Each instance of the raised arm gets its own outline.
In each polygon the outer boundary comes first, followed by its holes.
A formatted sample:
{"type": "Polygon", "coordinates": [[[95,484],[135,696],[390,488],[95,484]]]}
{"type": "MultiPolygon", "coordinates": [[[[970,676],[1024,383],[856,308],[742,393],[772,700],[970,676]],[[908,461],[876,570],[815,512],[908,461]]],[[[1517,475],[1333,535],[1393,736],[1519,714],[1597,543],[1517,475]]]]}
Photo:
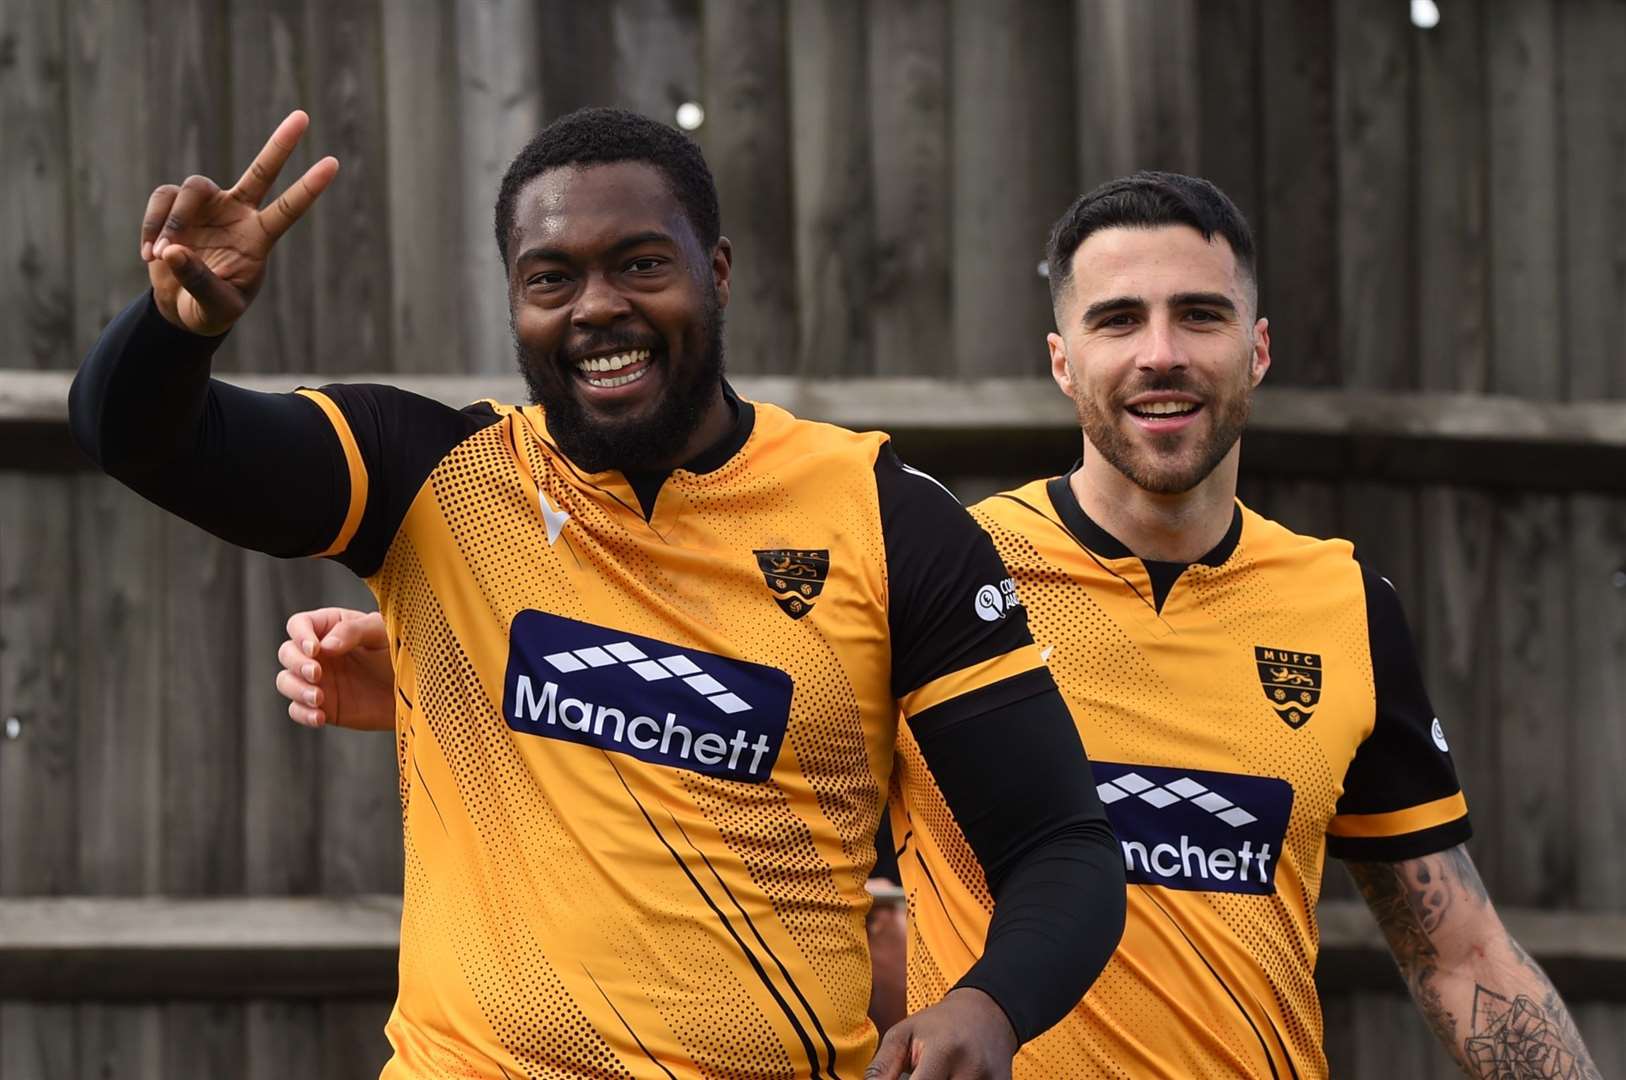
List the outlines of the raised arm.
{"type": "Polygon", "coordinates": [[[1547,976],[1506,930],[1465,847],[1459,845],[1436,854],[1395,862],[1349,862],[1348,868],[1385,935],[1402,976],[1426,1020],[1469,1077],[1492,1078],[1512,1076],[1583,1080],[1600,1076],[1569,1013],[1547,976]]]}

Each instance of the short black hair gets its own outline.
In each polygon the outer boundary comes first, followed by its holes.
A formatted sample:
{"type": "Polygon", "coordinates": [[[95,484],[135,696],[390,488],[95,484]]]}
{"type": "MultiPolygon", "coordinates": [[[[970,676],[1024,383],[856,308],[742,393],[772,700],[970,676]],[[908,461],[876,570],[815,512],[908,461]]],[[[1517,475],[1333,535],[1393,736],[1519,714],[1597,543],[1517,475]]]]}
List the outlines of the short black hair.
{"type": "Polygon", "coordinates": [[[1060,300],[1071,279],[1073,256],[1090,234],[1111,227],[1152,228],[1170,225],[1185,225],[1194,228],[1209,242],[1217,233],[1229,243],[1239,268],[1251,285],[1257,286],[1254,238],[1246,218],[1228,196],[1206,179],[1168,172],[1142,171],[1108,182],[1079,197],[1053,226],[1048,242],[1047,259],[1048,278],[1053,307],[1059,310],[1060,300]]]}
{"type": "Polygon", "coordinates": [[[708,251],[717,244],[720,233],[720,215],[715,182],[698,146],[677,129],[636,113],[621,109],[592,107],[575,110],[547,125],[512,161],[502,181],[495,208],[495,234],[500,256],[506,269],[517,196],[529,181],[552,168],[634,161],[648,163],[662,172],[701,242],[708,251]]]}

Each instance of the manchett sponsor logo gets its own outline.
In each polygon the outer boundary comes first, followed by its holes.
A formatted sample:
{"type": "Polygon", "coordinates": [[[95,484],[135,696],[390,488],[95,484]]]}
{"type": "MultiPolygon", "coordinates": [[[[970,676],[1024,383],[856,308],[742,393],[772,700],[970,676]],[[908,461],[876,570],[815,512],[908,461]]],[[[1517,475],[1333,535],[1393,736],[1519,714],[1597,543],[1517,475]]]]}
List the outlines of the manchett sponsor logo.
{"type": "Polygon", "coordinates": [[[760,782],[770,775],[786,730],[793,687],[789,675],[780,670],[536,611],[517,615],[510,629],[510,655],[504,690],[504,717],[515,731],[586,745],[652,762],[734,780],[760,782]]]}
{"type": "Polygon", "coordinates": [[[1293,799],[1292,786],[1282,779],[1238,774],[1092,761],[1098,792],[1122,847],[1128,882],[1186,890],[1264,894],[1275,893],[1275,868],[1280,856],[1293,799]]]}

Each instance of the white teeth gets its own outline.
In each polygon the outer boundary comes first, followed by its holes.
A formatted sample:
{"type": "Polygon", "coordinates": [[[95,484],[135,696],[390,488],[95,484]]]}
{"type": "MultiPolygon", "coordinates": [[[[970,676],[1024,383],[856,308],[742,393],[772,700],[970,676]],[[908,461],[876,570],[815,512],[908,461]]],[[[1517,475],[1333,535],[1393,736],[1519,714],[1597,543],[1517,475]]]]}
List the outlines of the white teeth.
{"type": "Polygon", "coordinates": [[[1161,416],[1185,414],[1196,409],[1198,405],[1188,402],[1164,401],[1140,404],[1132,407],[1132,410],[1142,415],[1161,416]]]}
{"type": "Polygon", "coordinates": [[[589,381],[593,386],[603,388],[612,388],[628,384],[645,376],[650,369],[645,367],[625,375],[602,378],[590,378],[589,381]]]}
{"type": "Polygon", "coordinates": [[[605,357],[593,357],[578,362],[578,369],[585,373],[615,371],[648,360],[650,355],[649,351],[641,349],[605,357]]]}

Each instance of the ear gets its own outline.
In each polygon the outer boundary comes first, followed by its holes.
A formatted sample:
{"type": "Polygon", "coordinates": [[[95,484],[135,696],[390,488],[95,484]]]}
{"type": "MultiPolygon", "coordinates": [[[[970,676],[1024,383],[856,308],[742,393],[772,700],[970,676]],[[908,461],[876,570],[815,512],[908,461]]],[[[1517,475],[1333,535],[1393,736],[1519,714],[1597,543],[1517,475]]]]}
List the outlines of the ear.
{"type": "Polygon", "coordinates": [[[1074,398],[1073,374],[1069,365],[1065,341],[1059,333],[1051,332],[1045,337],[1050,356],[1052,377],[1063,393],[1070,398],[1074,398]]]}
{"type": "Polygon", "coordinates": [[[725,237],[720,237],[713,251],[711,260],[714,283],[720,306],[727,307],[730,295],[732,252],[731,242],[725,237]]]}
{"type": "Polygon", "coordinates": [[[1254,344],[1250,367],[1251,385],[1256,388],[1262,381],[1271,364],[1269,327],[1267,319],[1258,318],[1254,327],[1254,344]]]}

